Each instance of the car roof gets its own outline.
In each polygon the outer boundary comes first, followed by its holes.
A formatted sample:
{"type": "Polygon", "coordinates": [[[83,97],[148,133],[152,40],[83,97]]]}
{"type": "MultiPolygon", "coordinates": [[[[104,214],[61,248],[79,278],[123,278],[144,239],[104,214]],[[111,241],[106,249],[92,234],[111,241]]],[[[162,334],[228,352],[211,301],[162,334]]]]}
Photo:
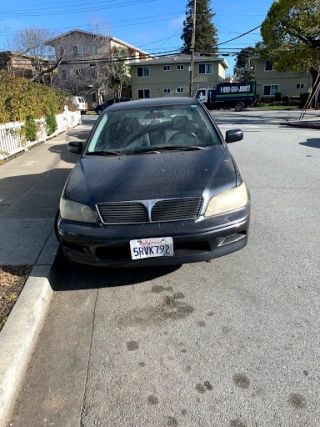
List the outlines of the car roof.
{"type": "Polygon", "coordinates": [[[113,110],[125,110],[135,108],[149,107],[170,106],[186,106],[198,104],[199,106],[199,102],[193,98],[185,97],[175,97],[177,98],[171,97],[173,98],[158,98],[142,99],[124,103],[112,104],[109,108],[108,106],[108,111],[113,110]]]}

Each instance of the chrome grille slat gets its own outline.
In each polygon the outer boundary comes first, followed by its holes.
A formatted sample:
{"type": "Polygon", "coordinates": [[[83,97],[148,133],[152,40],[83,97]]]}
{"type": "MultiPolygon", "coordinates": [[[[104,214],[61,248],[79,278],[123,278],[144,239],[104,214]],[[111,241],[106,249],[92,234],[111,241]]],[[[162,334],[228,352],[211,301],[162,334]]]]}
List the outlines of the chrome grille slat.
{"type": "Polygon", "coordinates": [[[115,203],[101,203],[96,206],[103,223],[108,224],[126,224],[137,223],[160,222],[166,222],[184,220],[194,220],[199,217],[203,201],[203,198],[187,198],[183,199],[166,199],[154,201],[150,201],[115,203]],[[150,203],[153,205],[151,212],[151,220],[148,216],[148,207],[150,203]]]}
{"type": "Polygon", "coordinates": [[[199,216],[202,204],[202,198],[190,198],[186,199],[180,199],[162,200],[157,202],[154,206],[151,214],[152,222],[171,221],[197,219],[199,216]]]}
{"type": "Polygon", "coordinates": [[[148,222],[148,214],[145,206],[141,203],[134,202],[132,203],[102,203],[97,205],[98,211],[102,220],[105,224],[117,224],[144,223],[148,222]]]}

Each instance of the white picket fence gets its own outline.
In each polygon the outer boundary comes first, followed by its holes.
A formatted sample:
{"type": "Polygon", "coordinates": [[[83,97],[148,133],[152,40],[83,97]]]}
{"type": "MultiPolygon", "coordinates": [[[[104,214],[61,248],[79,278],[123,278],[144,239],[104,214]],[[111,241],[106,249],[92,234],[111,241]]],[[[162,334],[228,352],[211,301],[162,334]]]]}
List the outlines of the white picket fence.
{"type": "Polygon", "coordinates": [[[42,118],[36,121],[38,128],[36,141],[24,141],[20,135],[20,130],[24,123],[25,122],[13,122],[2,125],[0,125],[0,160],[22,151],[27,151],[28,147],[44,141],[81,123],[81,113],[78,111],[73,112],[69,111],[67,107],[65,107],[64,112],[56,116],[57,124],[58,126],[56,132],[48,136],[45,118],[42,118]]]}

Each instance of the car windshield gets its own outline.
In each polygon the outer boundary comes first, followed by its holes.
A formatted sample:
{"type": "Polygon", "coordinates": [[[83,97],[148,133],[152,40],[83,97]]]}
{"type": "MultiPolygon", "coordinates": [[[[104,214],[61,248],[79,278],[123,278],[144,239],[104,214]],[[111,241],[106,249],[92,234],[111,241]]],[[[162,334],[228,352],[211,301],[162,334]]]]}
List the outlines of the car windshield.
{"type": "Polygon", "coordinates": [[[197,104],[191,104],[189,105],[172,105],[141,107],[132,107],[131,109],[111,110],[104,114],[96,129],[87,149],[87,153],[93,153],[114,152],[124,154],[134,154],[144,152],[152,152],[153,149],[158,153],[162,151],[169,151],[174,149],[181,150],[190,148],[195,149],[212,148],[216,145],[221,143],[218,133],[206,115],[202,107],[197,104]]]}

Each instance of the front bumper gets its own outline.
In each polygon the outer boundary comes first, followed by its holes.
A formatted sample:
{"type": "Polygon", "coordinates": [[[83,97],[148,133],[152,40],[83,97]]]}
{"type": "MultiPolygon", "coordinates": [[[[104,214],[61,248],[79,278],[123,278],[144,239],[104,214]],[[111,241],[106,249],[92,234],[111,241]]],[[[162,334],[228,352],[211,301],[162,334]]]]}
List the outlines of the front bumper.
{"type": "Polygon", "coordinates": [[[197,221],[184,221],[161,223],[154,223],[123,225],[110,225],[77,223],[59,218],[56,225],[58,234],[65,257],[71,262],[104,267],[139,267],[169,265],[173,265],[205,261],[232,253],[245,247],[247,243],[250,218],[250,203],[245,207],[230,213],[209,218],[200,217],[197,221]],[[140,260],[131,260],[129,240],[172,236],[174,244],[174,256],[168,257],[145,258],[140,260]]]}

